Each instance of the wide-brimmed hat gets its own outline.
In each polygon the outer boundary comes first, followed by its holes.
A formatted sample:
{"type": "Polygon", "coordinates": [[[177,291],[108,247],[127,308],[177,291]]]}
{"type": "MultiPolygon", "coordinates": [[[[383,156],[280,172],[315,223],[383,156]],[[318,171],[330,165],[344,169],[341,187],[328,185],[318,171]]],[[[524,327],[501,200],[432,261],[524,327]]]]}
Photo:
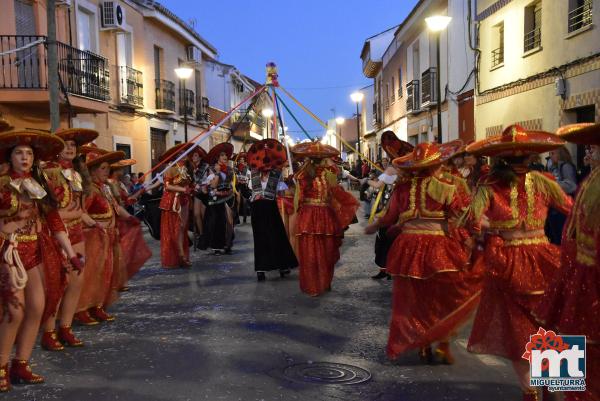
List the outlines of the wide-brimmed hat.
{"type": "Polygon", "coordinates": [[[531,154],[542,153],[561,147],[565,144],[564,140],[554,134],[548,132],[542,131],[527,130],[518,125],[512,125],[505,128],[501,135],[494,136],[478,141],[467,146],[466,151],[475,155],[504,157],[505,156],[526,156],[531,154]]]}
{"type": "Polygon", "coordinates": [[[572,143],[588,145],[600,145],[600,123],[579,123],[575,124],[572,124],[561,127],[557,130],[556,134],[562,139],[572,143]]]}
{"type": "Polygon", "coordinates": [[[211,148],[208,154],[206,159],[209,164],[214,164],[218,162],[219,157],[221,153],[225,153],[230,160],[234,150],[234,146],[231,143],[227,142],[222,143],[218,144],[211,148]]]}
{"type": "Polygon", "coordinates": [[[294,146],[291,151],[295,156],[300,157],[306,157],[319,159],[320,158],[331,158],[339,155],[339,151],[333,147],[329,145],[323,143],[319,141],[311,142],[300,143],[294,146]]]}
{"type": "Polygon", "coordinates": [[[392,131],[385,131],[381,137],[381,146],[386,153],[393,159],[403,156],[408,153],[412,152],[415,147],[411,144],[398,138],[392,131]]]}
{"type": "Polygon", "coordinates": [[[283,168],[287,160],[287,156],[285,148],[283,144],[275,139],[270,138],[268,139],[264,139],[254,143],[249,149],[247,157],[247,161],[251,169],[264,171],[283,168]]]}
{"type": "Polygon", "coordinates": [[[41,131],[33,130],[22,130],[20,131],[11,131],[0,133],[0,160],[8,160],[10,155],[8,153],[11,149],[17,146],[30,146],[33,150],[35,158],[44,161],[51,160],[63,150],[65,145],[64,141],[59,137],[55,135],[41,131]]]}
{"type": "Polygon", "coordinates": [[[177,156],[174,155],[178,155],[182,152],[188,149],[191,144],[192,143],[179,143],[166,150],[159,158],[159,161],[164,161],[177,156]]]}
{"type": "MultiPolygon", "coordinates": [[[[239,152],[239,153],[232,155],[232,158],[236,160],[243,158],[247,161],[248,157],[248,156],[247,152],[239,152]]],[[[255,143],[256,145],[256,142],[255,143]]]]}
{"type": "Polygon", "coordinates": [[[137,160],[130,158],[128,159],[124,159],[117,162],[111,164],[111,168],[119,168],[131,166],[136,164],[137,162],[137,160]]]}
{"type": "Polygon", "coordinates": [[[442,144],[426,142],[417,144],[412,153],[410,153],[395,159],[392,162],[394,166],[401,169],[410,171],[423,169],[439,165],[449,159],[462,145],[462,141],[458,140],[442,144]]]}
{"type": "Polygon", "coordinates": [[[3,132],[11,130],[14,128],[7,120],[2,117],[0,117],[0,132],[3,132]]]}
{"type": "Polygon", "coordinates": [[[71,140],[75,142],[77,146],[80,146],[88,144],[95,140],[100,134],[96,131],[91,129],[81,128],[69,128],[67,129],[60,129],[55,132],[55,134],[65,141],[71,140]]]}
{"type": "Polygon", "coordinates": [[[85,161],[88,168],[104,163],[112,164],[124,159],[126,155],[123,151],[109,151],[98,147],[94,144],[89,145],[85,145],[80,148],[81,152],[85,155],[85,161]]]}
{"type": "Polygon", "coordinates": [[[199,146],[195,146],[188,154],[188,156],[191,160],[192,155],[194,154],[198,154],[201,160],[205,160],[206,159],[208,154],[205,149],[198,145],[199,146]]]}

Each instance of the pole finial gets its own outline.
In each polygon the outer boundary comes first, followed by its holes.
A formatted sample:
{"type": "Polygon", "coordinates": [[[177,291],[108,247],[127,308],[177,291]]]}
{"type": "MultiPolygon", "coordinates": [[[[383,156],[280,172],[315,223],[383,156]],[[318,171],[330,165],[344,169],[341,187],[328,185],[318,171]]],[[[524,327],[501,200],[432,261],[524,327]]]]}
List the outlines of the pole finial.
{"type": "Polygon", "coordinates": [[[266,85],[278,87],[279,86],[278,79],[278,70],[276,64],[273,62],[268,62],[266,65],[266,85]]]}

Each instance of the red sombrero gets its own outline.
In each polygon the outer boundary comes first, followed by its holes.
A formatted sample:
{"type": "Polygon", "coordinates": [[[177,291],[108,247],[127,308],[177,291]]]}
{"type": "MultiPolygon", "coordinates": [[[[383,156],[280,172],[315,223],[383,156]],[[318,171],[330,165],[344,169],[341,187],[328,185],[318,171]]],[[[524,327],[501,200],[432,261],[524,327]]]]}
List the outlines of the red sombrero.
{"type": "Polygon", "coordinates": [[[242,158],[243,158],[247,160],[248,156],[247,152],[239,152],[238,154],[233,156],[234,159],[238,160],[242,158]]]}
{"type": "Polygon", "coordinates": [[[35,158],[44,161],[51,160],[62,151],[65,145],[64,141],[59,137],[45,132],[34,130],[25,130],[21,131],[12,131],[0,133],[0,160],[8,160],[9,156],[8,152],[16,146],[30,146],[34,152],[35,158]]]}
{"type": "Polygon", "coordinates": [[[208,154],[207,153],[200,145],[196,146],[188,153],[188,157],[190,157],[191,158],[193,154],[198,154],[201,160],[205,160],[208,154]]]}
{"type": "Polygon", "coordinates": [[[7,120],[1,117],[0,118],[0,132],[3,132],[8,131],[14,128],[7,120]]]}
{"type": "Polygon", "coordinates": [[[81,151],[85,156],[85,161],[88,168],[101,164],[105,162],[109,164],[115,163],[125,158],[125,153],[121,151],[110,151],[99,148],[94,144],[89,145],[81,146],[81,151]]]}
{"type": "Polygon", "coordinates": [[[467,146],[466,151],[475,155],[490,156],[524,156],[539,153],[543,153],[563,146],[566,143],[556,135],[543,131],[529,131],[518,125],[511,125],[506,128],[501,135],[494,136],[478,141],[467,146]]]}
{"type": "Polygon", "coordinates": [[[418,144],[411,153],[393,160],[393,165],[398,168],[410,171],[423,169],[436,166],[444,162],[450,158],[462,144],[462,141],[458,140],[442,144],[426,142],[418,144]]]}
{"type": "Polygon", "coordinates": [[[64,141],[71,140],[75,141],[76,145],[80,146],[88,144],[95,140],[100,134],[96,131],[91,129],[81,128],[71,128],[67,129],[60,129],[55,132],[56,135],[60,137],[64,141]]]}
{"type": "Polygon", "coordinates": [[[233,153],[234,149],[233,145],[227,141],[222,143],[218,144],[211,149],[208,153],[206,160],[209,164],[214,164],[218,162],[219,157],[222,152],[226,154],[229,159],[230,159],[233,153]]]}
{"type": "Polygon", "coordinates": [[[190,146],[190,143],[180,143],[175,145],[168,149],[160,156],[159,161],[164,161],[172,158],[184,151],[190,146]]]}
{"type": "Polygon", "coordinates": [[[128,159],[124,159],[117,162],[111,164],[111,168],[119,168],[131,166],[136,164],[138,162],[134,159],[130,158],[128,159]]]}
{"type": "Polygon", "coordinates": [[[306,157],[319,159],[326,158],[331,158],[339,155],[339,151],[333,147],[329,145],[321,143],[319,140],[315,142],[310,142],[300,143],[294,146],[290,151],[297,157],[306,157]]]}
{"type": "Polygon", "coordinates": [[[401,140],[391,131],[385,131],[381,137],[381,145],[383,149],[390,157],[394,159],[402,156],[410,152],[414,149],[413,145],[405,141],[401,140]]]}
{"type": "Polygon", "coordinates": [[[600,123],[580,123],[576,124],[573,124],[561,127],[557,130],[556,134],[562,139],[572,143],[588,145],[600,145],[600,123]]]}
{"type": "Polygon", "coordinates": [[[287,154],[284,145],[274,139],[268,138],[270,139],[264,139],[254,143],[248,151],[247,160],[251,169],[264,171],[274,169],[281,169],[285,164],[287,160],[287,154]]]}

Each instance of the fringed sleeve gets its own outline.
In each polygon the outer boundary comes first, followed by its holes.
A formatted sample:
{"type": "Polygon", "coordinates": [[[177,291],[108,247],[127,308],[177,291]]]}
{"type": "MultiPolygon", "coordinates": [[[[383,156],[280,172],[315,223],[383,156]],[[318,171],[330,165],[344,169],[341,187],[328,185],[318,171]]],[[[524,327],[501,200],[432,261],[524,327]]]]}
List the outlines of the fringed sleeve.
{"type": "Polygon", "coordinates": [[[357,210],[360,205],[357,199],[350,193],[346,191],[336,183],[331,189],[331,206],[337,218],[341,228],[344,228],[350,225],[354,218],[357,210]]]}
{"type": "Polygon", "coordinates": [[[543,194],[549,201],[552,207],[566,215],[570,214],[573,204],[573,199],[563,191],[557,182],[543,174],[533,171],[529,173],[531,177],[535,191],[543,194]]]}

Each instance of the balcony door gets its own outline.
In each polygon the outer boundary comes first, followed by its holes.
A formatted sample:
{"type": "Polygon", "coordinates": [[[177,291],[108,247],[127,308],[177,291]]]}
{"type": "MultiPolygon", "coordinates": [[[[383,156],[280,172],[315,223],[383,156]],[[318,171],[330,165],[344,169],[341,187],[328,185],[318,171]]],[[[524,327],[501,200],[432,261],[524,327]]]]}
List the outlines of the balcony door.
{"type": "Polygon", "coordinates": [[[117,60],[119,79],[119,91],[121,100],[129,104],[129,98],[134,92],[135,80],[130,79],[132,75],[129,69],[133,67],[132,52],[132,36],[130,32],[120,32],[116,34],[117,60]]]}
{"type": "MultiPolygon", "coordinates": [[[[42,61],[38,50],[41,45],[37,45],[21,51],[16,52],[13,62],[17,67],[18,81],[18,87],[23,88],[40,88],[40,76],[39,63],[42,61]]],[[[33,7],[33,2],[28,0],[14,0],[15,11],[16,33],[17,37],[13,39],[16,42],[9,45],[15,48],[21,48],[37,40],[36,34],[35,17],[33,7]]]]}

